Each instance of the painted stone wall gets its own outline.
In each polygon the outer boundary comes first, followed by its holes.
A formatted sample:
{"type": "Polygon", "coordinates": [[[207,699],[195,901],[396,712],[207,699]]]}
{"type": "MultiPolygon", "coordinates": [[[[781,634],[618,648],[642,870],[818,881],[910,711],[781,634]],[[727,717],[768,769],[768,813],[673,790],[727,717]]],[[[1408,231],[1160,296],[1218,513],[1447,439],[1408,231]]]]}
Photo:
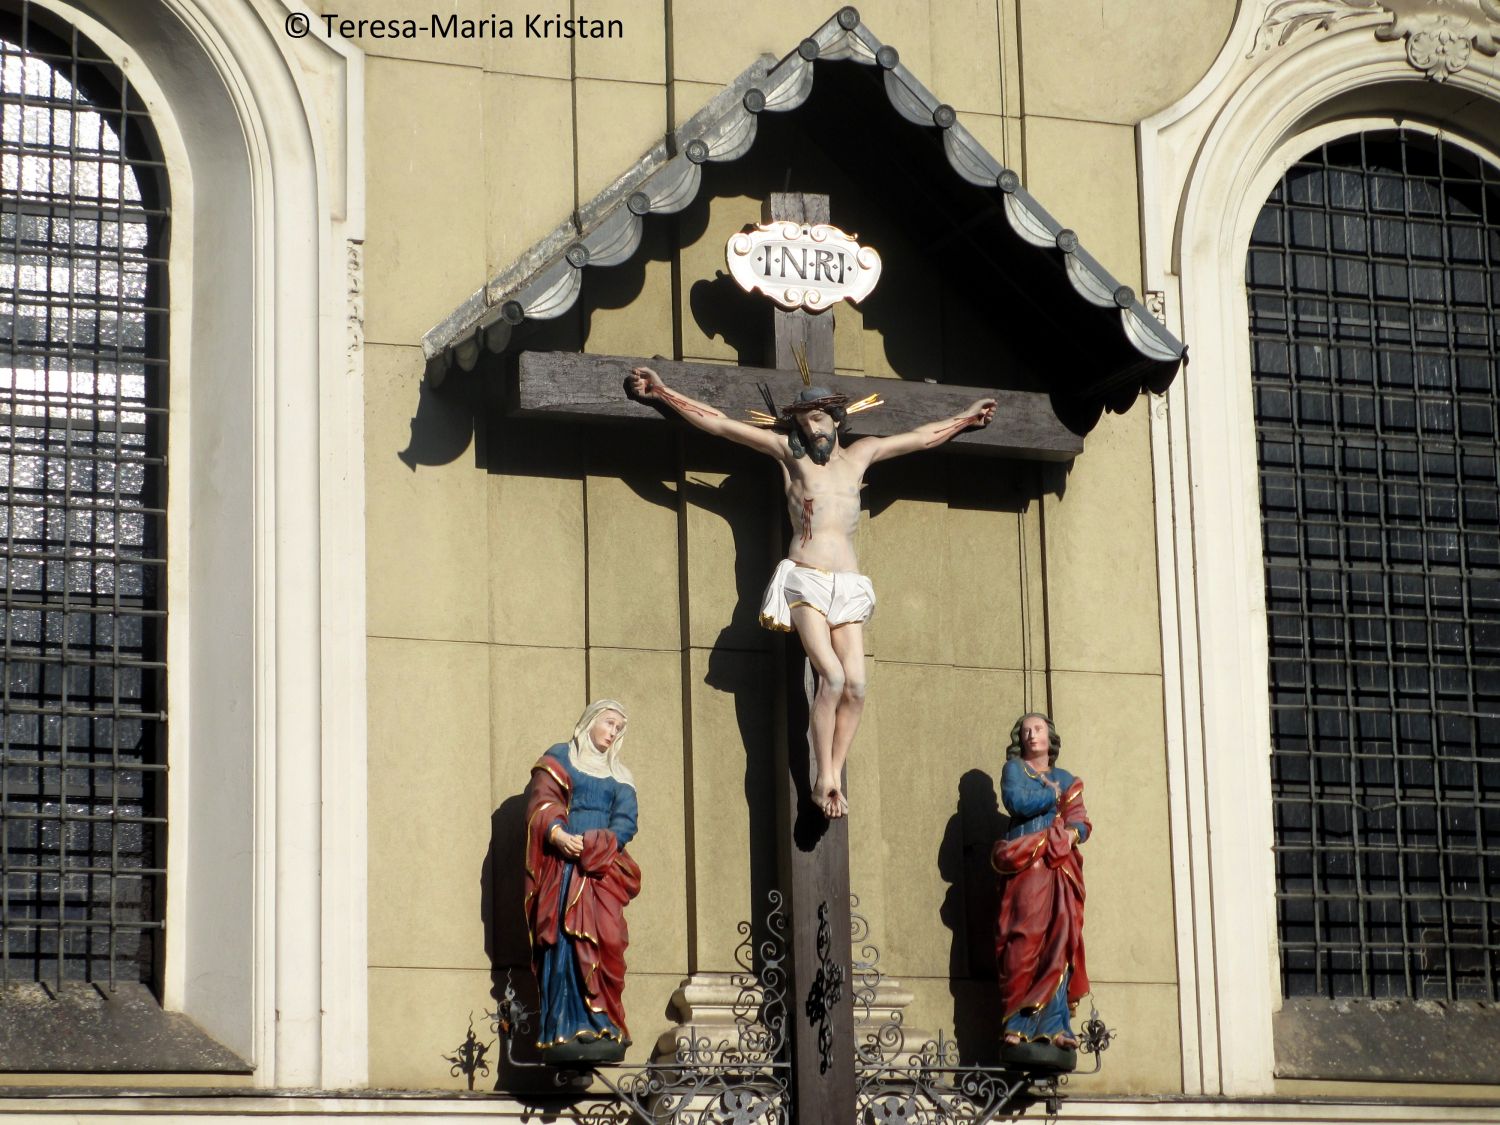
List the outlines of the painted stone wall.
{"type": "MultiPolygon", "coordinates": [[[[772,466],[679,429],[641,433],[508,423],[497,408],[498,368],[452,379],[438,394],[423,385],[420,335],[763,52],[783,54],[827,15],[785,2],[728,11],[713,3],[663,4],[613,0],[606,14],[626,21],[623,42],[436,43],[367,39],[367,460],[369,601],[371,1085],[381,1087],[455,1086],[442,1059],[491,1000],[493,965],[524,962],[524,930],[495,916],[518,899],[516,807],[531,762],[568,732],[589,697],[612,694],[631,708],[630,759],[641,786],[643,893],[629,914],[633,940],[627,1001],[639,1058],[673,1022],[668,999],[687,973],[729,969],[736,928],[775,877],[767,747],[774,643],[753,617],[785,520],[772,466]]],[[[1064,739],[1064,762],[1087,780],[1097,836],[1087,847],[1090,963],[1101,1013],[1123,1033],[1102,1074],[1077,1090],[1165,1093],[1181,1090],[1147,401],[1102,420],[1069,470],[935,457],[880,467],[871,477],[859,545],[882,602],[869,631],[872,700],[851,761],[852,879],[887,971],[915,993],[907,1024],[978,1040],[993,1033],[986,862],[1001,755],[1011,721],[1028,705],[1052,710],[1064,739]]],[[[862,4],[863,17],[1123,282],[1139,286],[1139,230],[1133,122],[1187,90],[1216,53],[1235,7],[1224,0],[1197,0],[1194,18],[1141,3],[896,3],[862,4]]],[[[724,234],[759,215],[758,197],[728,180],[679,224],[651,227],[641,260],[596,283],[554,340],[593,352],[736,361],[736,337],[705,314],[700,288],[720,269],[724,234]]],[[[841,371],[984,384],[982,326],[937,288],[908,281],[904,318],[839,309],[836,336],[841,371]]],[[[459,0],[460,15],[521,18],[522,4],[459,0]]],[[[348,0],[341,16],[390,16],[390,0],[348,0]]]]}

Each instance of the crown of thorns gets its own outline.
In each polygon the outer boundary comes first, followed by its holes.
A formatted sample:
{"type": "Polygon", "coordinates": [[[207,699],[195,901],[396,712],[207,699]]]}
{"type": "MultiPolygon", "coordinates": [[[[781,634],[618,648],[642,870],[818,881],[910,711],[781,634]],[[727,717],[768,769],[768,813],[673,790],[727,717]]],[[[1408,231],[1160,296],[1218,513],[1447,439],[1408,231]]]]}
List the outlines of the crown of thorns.
{"type": "Polygon", "coordinates": [[[819,411],[827,412],[842,408],[845,417],[884,403],[876,393],[851,403],[846,394],[835,393],[826,388],[811,386],[811,378],[804,348],[793,351],[805,386],[796,400],[778,409],[765,383],[758,384],[768,411],[749,410],[750,423],[761,426],[786,428],[798,415],[819,411]]]}

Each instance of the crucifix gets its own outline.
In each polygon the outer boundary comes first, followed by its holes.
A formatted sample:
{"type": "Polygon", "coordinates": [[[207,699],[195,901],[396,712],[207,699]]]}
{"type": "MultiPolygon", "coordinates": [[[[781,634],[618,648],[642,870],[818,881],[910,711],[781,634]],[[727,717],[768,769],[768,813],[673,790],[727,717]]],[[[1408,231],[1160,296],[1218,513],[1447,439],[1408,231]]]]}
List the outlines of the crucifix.
{"type": "MultiPolygon", "coordinates": [[[[834,375],[833,315],[826,305],[819,312],[776,307],[769,322],[773,369],[653,360],[647,372],[638,358],[522,351],[507,405],[509,415],[573,421],[655,421],[677,414],[696,427],[733,438],[778,459],[787,496],[792,539],[761,611],[772,623],[795,630],[809,663],[790,634],[782,650],[785,689],[778,693],[778,875],[790,920],[788,989],[793,1121],[807,1125],[854,1120],[856,1106],[854,1018],[850,946],[848,804],[842,765],[858,724],[864,675],[861,624],[874,600],[857,571],[850,540],[858,517],[862,475],[873,461],[942,445],[956,453],[1066,462],[1082,451],[1082,438],[1060,421],[1047,394],[834,375]],[[838,413],[871,400],[878,389],[881,406],[858,414],[859,440],[840,445],[838,413]]],[[[830,220],[827,196],[773,193],[762,219],[815,227],[830,220]]],[[[814,248],[792,268],[843,272],[844,265],[814,248]]]]}
{"type": "MultiPolygon", "coordinates": [[[[782,649],[785,690],[778,692],[778,878],[791,920],[788,997],[792,1060],[793,1121],[805,1125],[855,1120],[855,1050],[850,949],[848,818],[827,816],[812,800],[817,778],[803,661],[793,638],[782,649]]],[[[808,389],[797,369],[797,353],[803,354],[815,382],[855,403],[877,388],[883,405],[858,414],[859,432],[878,438],[910,433],[935,420],[962,418],[977,398],[995,399],[994,422],[982,428],[967,427],[948,434],[942,448],[956,455],[997,456],[1066,463],[1082,452],[1083,439],[1058,418],[1048,394],[834,375],[833,320],[829,311],[812,314],[775,308],[771,321],[773,369],[651,359],[663,385],[716,414],[745,419],[766,408],[763,386],[775,403],[794,403],[808,389]]],[[[657,427],[674,412],[668,405],[620,393],[640,358],[571,353],[521,351],[505,408],[510,415],[570,422],[638,423],[657,427]]],[[[829,214],[826,196],[772,195],[768,217],[826,223],[829,214]]],[[[793,542],[801,535],[800,513],[793,513],[793,542]]],[[[839,795],[847,793],[839,776],[839,795]]]]}
{"type": "MultiPolygon", "coordinates": [[[[794,307],[775,310],[771,340],[778,369],[798,364],[806,387],[781,408],[767,391],[767,408],[743,422],[670,386],[651,367],[635,367],[626,386],[634,397],[661,404],[695,427],[773,457],[781,470],[793,533],[786,557],[775,569],[761,606],[761,625],[796,635],[806,656],[805,674],[791,674],[799,664],[788,649],[785,735],[778,814],[780,873],[792,920],[790,984],[794,1113],[800,1122],[852,1120],[855,1108],[846,785],[844,763],[859,727],[866,692],[863,624],[875,607],[875,595],[868,578],[859,573],[853,545],[865,472],[878,461],[937,447],[966,429],[986,427],[995,413],[994,397],[977,398],[962,410],[892,435],[866,438],[843,446],[839,428],[848,413],[880,404],[876,394],[851,403],[848,395],[811,385],[814,364],[820,378],[833,373],[833,324],[831,316],[794,307]]],[[[830,241],[827,196],[772,194],[769,219],[784,223],[787,232],[823,231],[823,242],[830,241]]],[[[838,278],[845,274],[845,254],[817,244],[798,248],[790,269],[838,278]]],[[[765,273],[772,271],[772,249],[761,251],[765,273]]]]}

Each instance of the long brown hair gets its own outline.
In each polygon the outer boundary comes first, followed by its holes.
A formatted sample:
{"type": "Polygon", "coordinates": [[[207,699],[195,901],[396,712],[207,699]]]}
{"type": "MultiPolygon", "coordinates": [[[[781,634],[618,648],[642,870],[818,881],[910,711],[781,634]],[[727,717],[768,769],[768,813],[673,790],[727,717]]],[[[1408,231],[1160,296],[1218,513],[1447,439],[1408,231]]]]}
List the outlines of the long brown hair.
{"type": "Polygon", "coordinates": [[[1046,723],[1049,736],[1048,763],[1049,768],[1055,765],[1060,752],[1061,740],[1050,717],[1040,712],[1028,712],[1019,717],[1011,729],[1010,741],[1005,754],[1007,760],[1023,757],[1021,741],[1022,726],[1026,719],[1034,717],[1043,719],[1046,723]]]}

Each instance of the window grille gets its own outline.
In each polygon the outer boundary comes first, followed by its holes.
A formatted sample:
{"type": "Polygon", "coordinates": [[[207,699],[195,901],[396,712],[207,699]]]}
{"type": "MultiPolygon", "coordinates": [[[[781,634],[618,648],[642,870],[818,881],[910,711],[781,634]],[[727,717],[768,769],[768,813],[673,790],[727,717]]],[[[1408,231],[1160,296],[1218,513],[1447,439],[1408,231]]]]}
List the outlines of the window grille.
{"type": "Polygon", "coordinates": [[[165,177],[144,106],[135,90],[97,48],[48,14],[25,3],[0,9],[0,338],[0,566],[5,674],[0,772],[0,980],[156,984],[160,966],[164,879],[164,592],[166,227],[165,177]]]}
{"type": "Polygon", "coordinates": [[[1500,171],[1455,145],[1416,132],[1392,130],[1341,139],[1309,155],[1285,174],[1256,221],[1247,266],[1269,638],[1274,818],[1281,969],[1285,995],[1495,1000],[1500,954],[1500,499],[1496,411],[1500,376],[1500,171]]]}

